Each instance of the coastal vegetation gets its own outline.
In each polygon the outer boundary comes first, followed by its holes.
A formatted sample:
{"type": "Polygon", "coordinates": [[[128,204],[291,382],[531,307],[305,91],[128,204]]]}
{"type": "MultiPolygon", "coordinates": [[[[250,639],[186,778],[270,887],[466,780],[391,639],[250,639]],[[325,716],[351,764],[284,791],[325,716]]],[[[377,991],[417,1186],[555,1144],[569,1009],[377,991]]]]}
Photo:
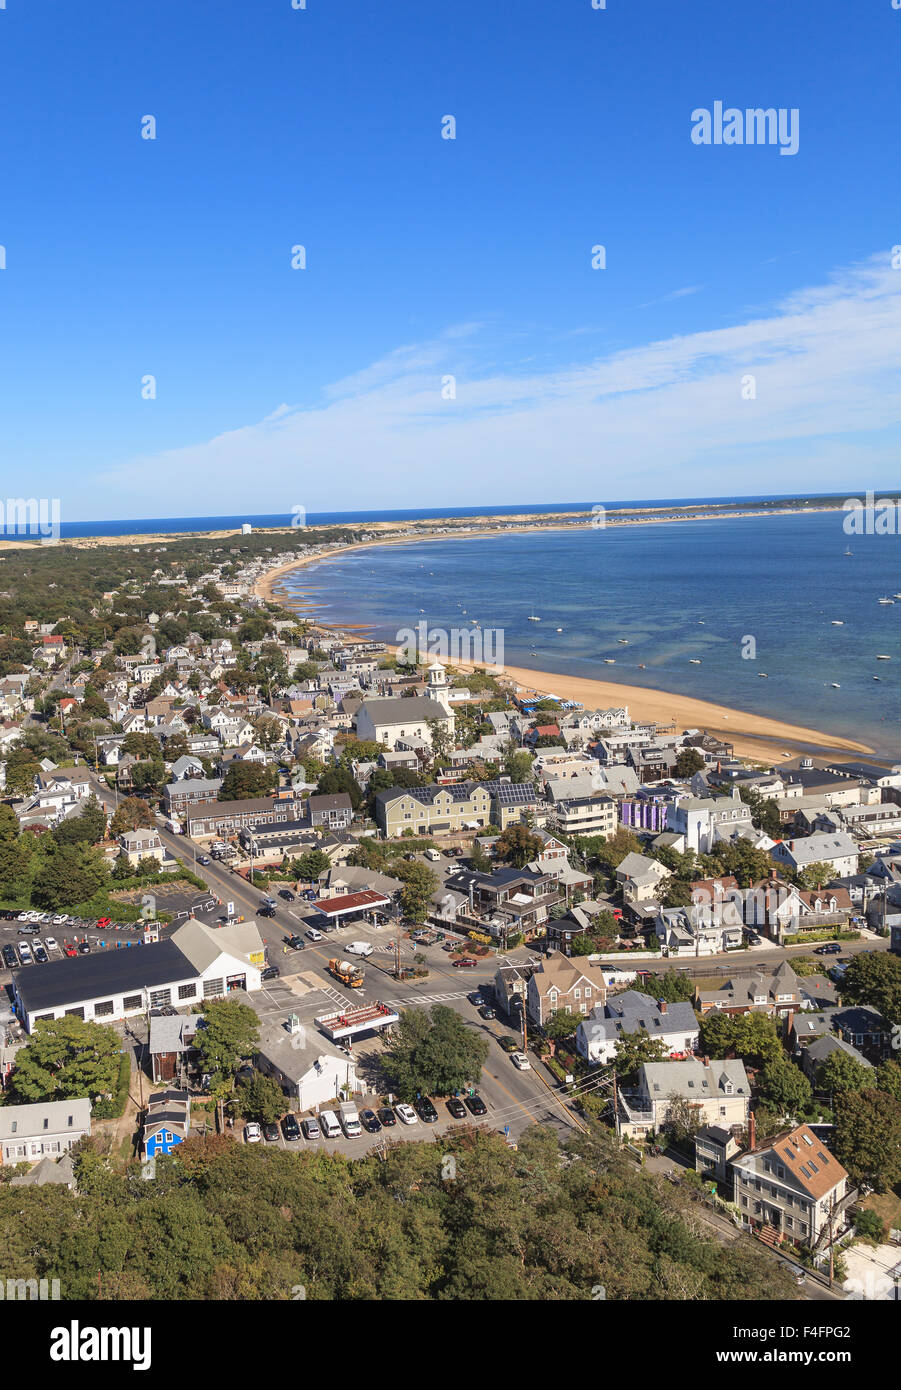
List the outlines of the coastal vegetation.
{"type": "Polygon", "coordinates": [[[724,1245],[699,1222],[691,1193],[635,1168],[610,1134],[596,1127],[561,1144],[552,1129],[534,1126],[510,1149],[500,1135],[463,1126],[434,1142],[387,1143],[382,1159],[374,1153],[352,1160],[324,1151],[295,1153],[272,1146],[242,1146],[223,1136],[190,1139],[171,1156],[157,1159],[154,1179],[143,1182],[136,1164],[116,1173],[87,1139],[76,1152],[78,1187],[10,1188],[0,1172],[0,1230],[8,1273],[18,1278],[59,1277],[66,1299],[247,1300],[267,1299],[608,1301],[793,1299],[798,1293],[786,1272],[747,1238],[724,1245]]]}

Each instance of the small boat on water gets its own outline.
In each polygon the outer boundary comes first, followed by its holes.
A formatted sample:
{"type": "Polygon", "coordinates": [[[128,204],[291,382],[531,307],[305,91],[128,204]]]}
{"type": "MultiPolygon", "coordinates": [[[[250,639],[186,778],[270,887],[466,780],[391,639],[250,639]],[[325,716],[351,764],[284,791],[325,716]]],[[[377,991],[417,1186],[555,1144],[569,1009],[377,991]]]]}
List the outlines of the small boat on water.
{"type": "Polygon", "coordinates": [[[836,626],[844,626],[843,620],[832,620],[831,625],[836,626]]]}
{"type": "Polygon", "coordinates": [[[702,664],[700,659],[689,659],[689,663],[698,665],[702,664]]]}
{"type": "Polygon", "coordinates": [[[604,658],[605,664],[615,664],[615,659],[613,658],[604,658]]]}
{"type": "Polygon", "coordinates": [[[853,552],[850,548],[846,548],[845,553],[844,551],[845,556],[852,556],[853,552]]]}
{"type": "Polygon", "coordinates": [[[556,630],[557,633],[562,633],[563,631],[564,630],[560,627],[559,626],[556,630]]]}
{"type": "Polygon", "coordinates": [[[541,618],[533,613],[528,616],[527,620],[531,622],[540,622],[541,618]]]}
{"type": "Polygon", "coordinates": [[[871,678],[875,681],[881,681],[880,677],[875,675],[871,678]]]}
{"type": "Polygon", "coordinates": [[[646,665],[643,663],[639,663],[638,665],[638,669],[646,669],[646,665]]]}
{"type": "Polygon", "coordinates": [[[834,682],[832,683],[831,684],[832,688],[839,689],[841,688],[839,684],[834,682]]]}
{"type": "Polygon", "coordinates": [[[618,639],[618,642],[623,645],[628,645],[629,641],[629,639],[618,639]]]}
{"type": "Polygon", "coordinates": [[[896,601],[892,598],[886,597],[880,597],[877,602],[881,605],[891,605],[896,601]]]}
{"type": "Polygon", "coordinates": [[[876,659],[882,661],[886,661],[891,660],[891,656],[887,654],[876,654],[876,659]]]}
{"type": "Polygon", "coordinates": [[[759,678],[768,678],[768,673],[758,672],[760,673],[757,673],[759,678]]]}

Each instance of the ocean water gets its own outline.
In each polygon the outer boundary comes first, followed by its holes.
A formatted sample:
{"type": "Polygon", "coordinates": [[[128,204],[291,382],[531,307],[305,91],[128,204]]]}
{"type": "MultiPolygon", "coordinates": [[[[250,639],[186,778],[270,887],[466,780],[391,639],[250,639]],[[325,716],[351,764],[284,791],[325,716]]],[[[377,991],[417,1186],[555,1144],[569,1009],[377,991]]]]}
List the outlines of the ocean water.
{"type": "Polygon", "coordinates": [[[901,590],[901,536],[847,536],[841,511],[504,535],[369,548],[312,565],[285,577],[287,590],[310,595],[316,615],[329,623],[368,623],[377,637],[394,642],[399,631],[425,619],[432,628],[465,627],[472,619],[503,632],[507,664],[673,691],[870,743],[878,756],[901,761],[901,600],[884,607],[877,600],[901,590]],[[542,622],[527,621],[533,611],[542,622]]]}
{"type": "MultiPolygon", "coordinates": [[[[292,524],[292,514],[242,514],[220,516],[182,517],[73,521],[61,520],[60,537],[66,539],[99,536],[171,534],[183,534],[211,530],[238,530],[244,522],[258,528],[289,528],[292,524]]],[[[365,524],[375,522],[425,521],[437,518],[465,518],[490,513],[498,516],[522,514],[554,513],[581,510],[590,512],[598,499],[587,501],[502,505],[481,504],[477,506],[365,511],[329,511],[309,514],[307,520],[310,525],[348,525],[354,522],[365,524]]],[[[765,496],[739,496],[723,498],[673,498],[648,501],[599,499],[609,508],[645,508],[649,506],[671,507],[704,502],[727,504],[754,502],[779,503],[770,494],[765,496]]],[[[15,525],[0,525],[0,536],[16,536],[15,525]]],[[[840,502],[846,494],[833,494],[840,502]]],[[[24,527],[20,534],[28,535],[24,527]]],[[[785,494],[794,498],[799,494],[785,494]]]]}

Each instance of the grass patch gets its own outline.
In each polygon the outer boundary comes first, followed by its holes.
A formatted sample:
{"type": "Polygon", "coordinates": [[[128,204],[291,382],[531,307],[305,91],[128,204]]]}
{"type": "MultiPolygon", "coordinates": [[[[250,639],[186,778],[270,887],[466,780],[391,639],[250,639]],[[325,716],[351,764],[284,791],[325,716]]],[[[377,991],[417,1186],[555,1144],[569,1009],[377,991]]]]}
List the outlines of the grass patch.
{"type": "Polygon", "coordinates": [[[901,1183],[894,1189],[882,1194],[870,1194],[860,1202],[861,1208],[874,1211],[880,1218],[889,1230],[894,1229],[901,1229],[901,1183]]]}

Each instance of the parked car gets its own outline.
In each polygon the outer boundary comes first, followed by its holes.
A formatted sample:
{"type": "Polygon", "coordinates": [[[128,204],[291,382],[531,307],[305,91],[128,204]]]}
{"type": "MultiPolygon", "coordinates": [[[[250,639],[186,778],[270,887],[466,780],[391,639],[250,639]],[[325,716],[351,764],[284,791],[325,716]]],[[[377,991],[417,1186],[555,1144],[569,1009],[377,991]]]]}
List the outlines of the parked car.
{"type": "Polygon", "coordinates": [[[464,956],[453,962],[454,968],[475,968],[478,963],[476,959],[464,956]]]}
{"type": "Polygon", "coordinates": [[[521,1052],[514,1052],[510,1054],[512,1063],[517,1069],[522,1071],[531,1069],[531,1064],[526,1054],[521,1052]]]}
{"type": "Polygon", "coordinates": [[[284,1139],[288,1142],[297,1141],[300,1137],[301,1131],[295,1115],[288,1113],[281,1122],[281,1128],[284,1139]]]}
{"type": "Polygon", "coordinates": [[[2,953],[5,965],[10,969],[14,969],[18,967],[19,963],[19,959],[15,949],[12,945],[4,945],[2,949],[2,953]]]}
{"type": "Polygon", "coordinates": [[[451,1096],[446,1102],[447,1108],[451,1115],[455,1119],[465,1119],[467,1114],[466,1108],[460,1099],[451,1096]]]}
{"type": "Polygon", "coordinates": [[[455,948],[455,944],[451,942],[446,942],[441,948],[444,952],[451,953],[455,948]]]}
{"type": "Polygon", "coordinates": [[[298,935],[292,935],[286,938],[286,943],[292,950],[301,950],[305,949],[305,944],[302,937],[298,935]]]}
{"type": "Polygon", "coordinates": [[[465,1104],[472,1114],[476,1116],[484,1116],[487,1112],[487,1108],[484,1102],[478,1094],[474,1094],[465,1096],[465,1104]]]}
{"type": "Polygon", "coordinates": [[[63,948],[65,956],[71,958],[77,956],[78,952],[74,944],[68,943],[63,948]]]}
{"type": "Polygon", "coordinates": [[[412,1125],[417,1123],[418,1118],[413,1108],[409,1104],[401,1103],[395,1107],[397,1116],[404,1125],[412,1125]]]}
{"type": "Polygon", "coordinates": [[[378,1133],[382,1128],[382,1124],[373,1110],[369,1109],[364,1109],[360,1114],[360,1120],[364,1128],[370,1133],[378,1133]]]}
{"type": "Polygon", "coordinates": [[[287,902],[295,902],[295,895],[290,889],[283,889],[279,891],[279,896],[287,902]]]}
{"type": "Polygon", "coordinates": [[[85,940],[78,944],[78,952],[81,954],[87,954],[91,952],[91,946],[89,941],[85,940]]]}
{"type": "Polygon", "coordinates": [[[377,1116],[382,1126],[387,1128],[396,1126],[396,1118],[393,1111],[390,1107],[385,1106],[378,1109],[377,1116]]]}
{"type": "Polygon", "coordinates": [[[51,936],[47,936],[44,943],[45,947],[48,951],[57,949],[58,944],[55,938],[51,936]]]}
{"type": "Polygon", "coordinates": [[[469,1002],[474,1006],[478,1008],[482,1007],[485,1002],[484,996],[477,990],[469,995],[469,1002]]]}
{"type": "Polygon", "coordinates": [[[267,904],[264,904],[257,908],[257,915],[260,916],[271,919],[276,917],[276,911],[275,907],[267,904]]]}
{"type": "Polygon", "coordinates": [[[69,920],[68,915],[64,914],[60,914],[52,918],[52,926],[59,926],[67,924],[69,920]]]}
{"type": "Polygon", "coordinates": [[[267,1143],[274,1143],[278,1141],[279,1137],[279,1126],[275,1123],[263,1123],[262,1129],[264,1138],[267,1143]]]}
{"type": "Polygon", "coordinates": [[[368,957],[373,953],[373,949],[372,945],[366,942],[355,941],[347,944],[344,948],[345,952],[351,954],[359,956],[368,957]]]}
{"type": "Polygon", "coordinates": [[[323,937],[322,933],[315,928],[310,927],[305,934],[308,939],[314,942],[321,941],[323,937]]]}
{"type": "Polygon", "coordinates": [[[321,1130],[318,1120],[314,1117],[308,1117],[303,1120],[301,1126],[304,1136],[308,1140],[313,1140],[321,1137],[321,1130]]]}
{"type": "Polygon", "coordinates": [[[261,981],[266,981],[275,979],[280,977],[280,971],[278,967],[279,966],[272,965],[265,967],[261,973],[261,981]]]}
{"type": "Polygon", "coordinates": [[[208,866],[211,862],[210,856],[205,854],[197,856],[197,863],[203,866],[208,866]]]}
{"type": "Polygon", "coordinates": [[[97,929],[104,929],[109,928],[112,924],[110,917],[103,917],[97,920],[96,925],[97,929]]]}
{"type": "Polygon", "coordinates": [[[518,1050],[518,1043],[516,1039],[508,1034],[498,1039],[500,1045],[504,1051],[510,1054],[518,1050]]]}
{"type": "Polygon", "coordinates": [[[261,1142],[262,1138],[261,1126],[258,1123],[252,1122],[246,1125],[244,1129],[244,1141],[249,1144],[261,1142]]]}
{"type": "Polygon", "coordinates": [[[489,1005],[486,1005],[479,1010],[481,1018],[487,1021],[494,1020],[496,1017],[496,1012],[494,1008],[489,1005]]]}
{"type": "Polygon", "coordinates": [[[39,945],[35,947],[34,956],[36,962],[41,963],[47,963],[49,960],[47,953],[43,946],[39,945]]]}
{"type": "Polygon", "coordinates": [[[420,1118],[425,1123],[435,1123],[438,1119],[438,1113],[431,1100],[427,1097],[420,1097],[417,1101],[415,1107],[416,1111],[420,1118]]]}
{"type": "Polygon", "coordinates": [[[814,953],[818,955],[833,955],[840,954],[842,948],[840,944],[836,942],[832,942],[823,945],[817,948],[814,953]]]}

